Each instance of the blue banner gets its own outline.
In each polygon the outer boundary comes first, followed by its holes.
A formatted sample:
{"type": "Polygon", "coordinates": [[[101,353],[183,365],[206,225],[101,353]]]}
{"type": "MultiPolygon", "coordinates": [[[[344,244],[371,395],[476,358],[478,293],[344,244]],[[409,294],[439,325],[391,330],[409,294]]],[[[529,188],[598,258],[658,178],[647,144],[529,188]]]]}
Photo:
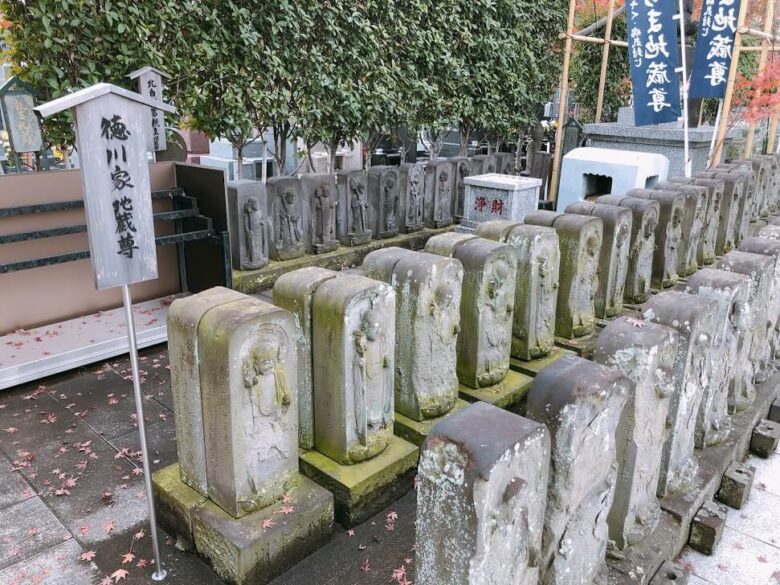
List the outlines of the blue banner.
{"type": "Polygon", "coordinates": [[[724,98],[729,70],[731,65],[740,4],[740,0],[704,0],[696,44],[696,49],[689,96],[697,98],[724,98]]]}
{"type": "Polygon", "coordinates": [[[681,115],[680,80],[676,71],[678,64],[679,25],[674,19],[679,7],[678,0],[631,0],[627,2],[628,20],[628,47],[631,69],[634,103],[635,125],[642,126],[677,121],[681,115]]]}

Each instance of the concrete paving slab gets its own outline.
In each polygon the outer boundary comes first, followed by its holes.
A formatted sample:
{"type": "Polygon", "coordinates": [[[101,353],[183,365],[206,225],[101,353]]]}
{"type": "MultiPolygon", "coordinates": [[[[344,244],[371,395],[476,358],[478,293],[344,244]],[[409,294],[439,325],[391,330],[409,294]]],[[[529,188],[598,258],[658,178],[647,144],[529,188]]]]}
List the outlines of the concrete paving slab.
{"type": "Polygon", "coordinates": [[[0,570],[0,583],[11,585],[25,585],[29,584],[44,585],[78,585],[97,584],[99,576],[99,568],[92,562],[84,561],[79,558],[85,551],[76,541],[72,539],[49,548],[44,551],[25,560],[0,570]]]}
{"type": "Polygon", "coordinates": [[[70,534],[46,505],[41,498],[36,497],[21,502],[7,508],[0,515],[0,569],[26,560],[49,548],[70,538],[70,534]]]}
{"type": "Polygon", "coordinates": [[[0,459],[0,511],[12,505],[30,498],[34,497],[35,494],[32,488],[19,473],[12,471],[12,465],[6,460],[0,459]]]}

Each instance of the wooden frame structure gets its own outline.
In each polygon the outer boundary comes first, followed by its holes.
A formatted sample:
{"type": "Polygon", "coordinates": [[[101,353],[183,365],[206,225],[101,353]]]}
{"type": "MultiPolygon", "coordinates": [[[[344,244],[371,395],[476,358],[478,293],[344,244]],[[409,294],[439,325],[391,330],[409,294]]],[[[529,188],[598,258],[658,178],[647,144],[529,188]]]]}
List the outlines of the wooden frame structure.
{"type": "MultiPolygon", "coordinates": [[[[568,114],[569,76],[574,41],[603,45],[602,59],[598,91],[595,121],[600,122],[602,117],[606,79],[610,51],[612,46],[628,48],[627,41],[611,39],[614,18],[625,12],[625,6],[615,9],[616,0],[610,0],[607,16],[579,31],[574,30],[576,7],[576,0],[569,0],[569,7],[566,32],[560,34],[560,38],[564,40],[564,56],[560,87],[560,102],[558,111],[552,174],[550,186],[550,199],[556,202],[558,191],[562,161],[560,156],[563,138],[563,128],[568,114]],[[604,37],[597,37],[591,35],[602,28],[605,28],[604,37]]],[[[770,52],[780,52],[780,36],[772,33],[774,18],[775,3],[771,0],[767,3],[763,31],[744,26],[750,0],[742,0],[734,44],[734,51],[721,115],[716,131],[712,160],[720,160],[723,145],[726,137],[740,55],[747,52],[759,51],[759,74],[764,73],[770,52]],[[761,46],[743,46],[743,36],[750,36],[761,40],[761,46]]],[[[771,117],[767,153],[772,153],[775,148],[775,139],[780,119],[780,111],[771,117]]],[[[748,125],[748,133],[743,156],[748,157],[752,151],[755,132],[755,121],[748,125]]]]}

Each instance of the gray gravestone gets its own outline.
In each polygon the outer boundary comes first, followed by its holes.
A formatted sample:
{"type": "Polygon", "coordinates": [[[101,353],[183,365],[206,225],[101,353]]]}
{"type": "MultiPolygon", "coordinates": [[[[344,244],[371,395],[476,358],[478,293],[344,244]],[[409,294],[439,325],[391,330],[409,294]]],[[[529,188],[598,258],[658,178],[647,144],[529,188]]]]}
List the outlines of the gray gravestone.
{"type": "Polygon", "coordinates": [[[478,402],[465,409],[456,412],[433,428],[422,449],[418,471],[419,480],[416,531],[416,584],[421,585],[442,585],[491,584],[536,585],[539,581],[539,562],[542,540],[550,450],[549,435],[544,426],[484,403],[478,402]]]}
{"type": "Polygon", "coordinates": [[[541,584],[548,585],[571,582],[574,575],[577,583],[591,583],[598,578],[603,581],[606,574],[605,555],[609,538],[607,516],[613,500],[617,474],[615,435],[629,388],[629,380],[616,370],[567,354],[542,370],[535,379],[527,398],[527,417],[547,426],[551,439],[551,466],[541,559],[541,584]]]}
{"type": "Polygon", "coordinates": [[[678,264],[677,271],[679,276],[684,277],[694,273],[700,266],[697,259],[707,208],[707,188],[700,186],[679,184],[679,183],[662,182],[657,184],[654,188],[660,190],[676,191],[684,195],[684,211],[683,215],[681,244],[678,249],[678,264]]]}
{"type": "Polygon", "coordinates": [[[370,206],[368,198],[367,176],[361,169],[355,171],[343,171],[338,174],[338,209],[337,232],[339,241],[345,246],[355,246],[364,244],[371,240],[373,232],[370,221],[370,206]]]}
{"type": "Polygon", "coordinates": [[[381,166],[369,168],[368,177],[368,197],[370,208],[369,217],[375,239],[386,239],[398,235],[400,218],[400,175],[397,167],[387,166],[381,166]]]}
{"type": "MultiPolygon", "coordinates": [[[[722,215],[723,209],[723,194],[725,187],[725,182],[717,179],[674,177],[667,182],[685,185],[699,186],[706,188],[706,209],[704,215],[704,221],[696,255],[698,265],[711,265],[715,259],[715,249],[717,241],[719,228],[722,222],[726,221],[722,215]]],[[[731,228],[733,232],[733,218],[731,228]]]]}
{"type": "Polygon", "coordinates": [[[517,224],[505,221],[494,221],[480,224],[476,232],[478,236],[505,243],[513,247],[518,262],[513,315],[512,356],[524,360],[538,359],[547,356],[553,348],[559,278],[560,253],[557,233],[554,228],[517,224]]]}
{"type": "Polygon", "coordinates": [[[306,174],[301,177],[302,196],[307,219],[304,224],[308,226],[309,236],[305,240],[307,253],[320,254],[333,251],[338,248],[339,244],[337,237],[337,217],[338,199],[336,177],[332,174],[306,174]]]}
{"type": "Polygon", "coordinates": [[[399,173],[400,191],[400,232],[405,233],[411,233],[421,230],[424,226],[424,195],[425,163],[402,163],[399,173]]]}
{"type": "Polygon", "coordinates": [[[449,160],[435,160],[427,163],[425,167],[424,194],[424,222],[426,227],[433,228],[441,228],[452,224],[454,219],[452,213],[453,207],[452,203],[456,195],[455,189],[456,185],[455,179],[456,165],[449,160]]]}
{"type": "Polygon", "coordinates": [[[454,164],[456,169],[455,178],[456,183],[455,190],[456,195],[453,198],[453,216],[457,219],[463,219],[465,211],[466,189],[465,179],[480,172],[482,165],[475,162],[472,158],[466,157],[455,157],[451,159],[454,164]]]}
{"type": "Polygon", "coordinates": [[[620,317],[608,325],[600,335],[593,360],[617,370],[632,381],[616,435],[618,472],[614,500],[608,516],[609,536],[620,550],[640,543],[656,529],[661,513],[656,494],[670,398],[674,390],[673,366],[678,352],[679,336],[673,329],[627,317],[620,317]]]}
{"type": "Polygon", "coordinates": [[[237,270],[254,270],[262,268],[269,262],[269,223],[266,209],[266,189],[261,183],[249,180],[229,181],[227,188],[228,221],[231,249],[232,267],[237,270]]]}
{"type": "Polygon", "coordinates": [[[304,203],[300,180],[293,177],[272,177],[266,182],[267,208],[268,215],[271,219],[270,228],[270,256],[272,260],[283,261],[298,258],[303,256],[311,237],[310,225],[306,221],[308,214],[304,203]]]}

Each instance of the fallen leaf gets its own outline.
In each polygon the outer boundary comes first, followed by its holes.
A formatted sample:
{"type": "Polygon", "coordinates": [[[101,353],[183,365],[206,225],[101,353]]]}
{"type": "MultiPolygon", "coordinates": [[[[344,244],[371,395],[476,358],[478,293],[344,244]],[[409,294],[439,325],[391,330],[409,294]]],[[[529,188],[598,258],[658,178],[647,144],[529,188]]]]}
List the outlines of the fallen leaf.
{"type": "Polygon", "coordinates": [[[263,520],[261,524],[261,528],[264,530],[268,529],[276,525],[276,523],[273,519],[269,518],[263,520]]]}
{"type": "Polygon", "coordinates": [[[144,538],[145,534],[144,530],[142,529],[133,535],[134,540],[140,540],[144,538]]]}
{"type": "Polygon", "coordinates": [[[87,551],[80,555],[80,560],[89,562],[90,561],[95,557],[96,553],[95,551],[87,551]]]}
{"type": "Polygon", "coordinates": [[[141,568],[142,569],[144,568],[148,565],[148,561],[145,559],[140,559],[136,565],[137,568],[141,568]]]}
{"type": "Polygon", "coordinates": [[[135,560],[135,555],[131,552],[121,555],[122,559],[122,564],[131,563],[135,560]]]}
{"type": "Polygon", "coordinates": [[[13,427],[9,427],[4,429],[3,430],[9,434],[13,434],[17,432],[18,432],[18,428],[13,427]]]}
{"type": "Polygon", "coordinates": [[[113,583],[113,581],[111,577],[109,576],[105,576],[101,581],[99,585],[112,585],[113,583]]]}
{"type": "Polygon", "coordinates": [[[371,568],[368,559],[367,559],[362,563],[360,568],[362,572],[366,572],[364,573],[370,572],[371,568]]]}
{"type": "Polygon", "coordinates": [[[104,527],[105,531],[107,534],[111,532],[115,529],[115,522],[112,520],[108,520],[105,525],[104,527]]]}
{"type": "Polygon", "coordinates": [[[115,583],[126,578],[129,573],[127,570],[123,569],[118,569],[110,576],[113,578],[115,583]]]}
{"type": "Polygon", "coordinates": [[[295,509],[293,506],[284,505],[280,508],[280,512],[285,515],[288,515],[293,513],[295,509]]]}

